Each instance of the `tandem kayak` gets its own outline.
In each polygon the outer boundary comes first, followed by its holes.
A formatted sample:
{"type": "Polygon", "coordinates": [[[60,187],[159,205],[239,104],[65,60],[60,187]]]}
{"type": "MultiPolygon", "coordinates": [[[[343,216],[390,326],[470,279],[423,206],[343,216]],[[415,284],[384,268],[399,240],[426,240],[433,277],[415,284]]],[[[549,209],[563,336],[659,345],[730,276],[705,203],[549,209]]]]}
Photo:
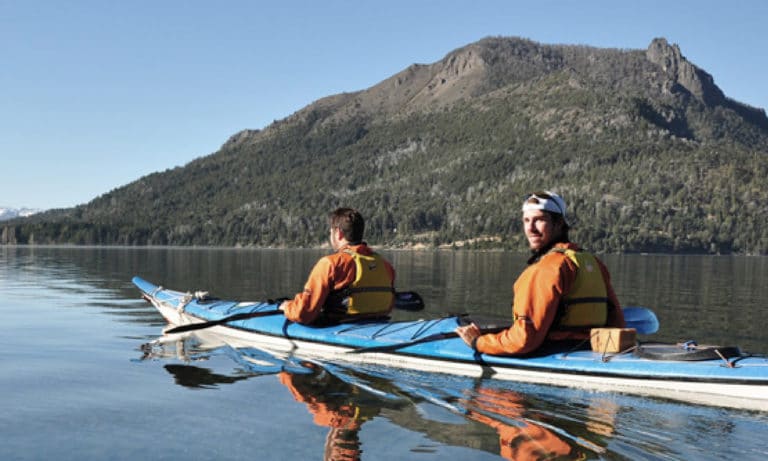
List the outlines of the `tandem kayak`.
{"type": "MultiPolygon", "coordinates": [[[[319,327],[303,325],[288,321],[277,308],[279,304],[266,302],[245,302],[221,300],[198,294],[169,290],[135,276],[132,282],[171,325],[192,331],[204,325],[206,334],[214,334],[232,347],[254,347],[279,355],[290,354],[329,361],[337,360],[443,373],[646,395],[708,405],[768,411],[768,359],[762,355],[745,354],[733,347],[697,347],[690,344],[680,345],[640,344],[634,351],[612,354],[580,349],[557,350],[526,357],[496,356],[476,353],[453,332],[465,319],[459,315],[434,319],[403,321],[368,321],[319,327]]],[[[627,324],[642,333],[644,319],[633,320],[629,315],[627,324]]]]}

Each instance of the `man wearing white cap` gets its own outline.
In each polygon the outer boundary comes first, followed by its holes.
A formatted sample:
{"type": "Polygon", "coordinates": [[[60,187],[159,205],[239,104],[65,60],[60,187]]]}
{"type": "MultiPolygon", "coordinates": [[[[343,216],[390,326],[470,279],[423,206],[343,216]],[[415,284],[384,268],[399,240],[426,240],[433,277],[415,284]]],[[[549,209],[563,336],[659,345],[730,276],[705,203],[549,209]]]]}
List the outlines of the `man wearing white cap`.
{"type": "Polygon", "coordinates": [[[528,261],[529,265],[514,284],[513,315],[513,324],[507,329],[498,333],[483,334],[476,324],[458,327],[456,331],[466,343],[481,353],[501,355],[523,355],[536,351],[545,341],[584,340],[589,338],[591,328],[608,326],[615,327],[624,327],[624,317],[616,295],[611,285],[609,272],[601,261],[569,241],[565,201],[557,193],[546,191],[529,194],[522,205],[524,231],[533,255],[528,261]]]}

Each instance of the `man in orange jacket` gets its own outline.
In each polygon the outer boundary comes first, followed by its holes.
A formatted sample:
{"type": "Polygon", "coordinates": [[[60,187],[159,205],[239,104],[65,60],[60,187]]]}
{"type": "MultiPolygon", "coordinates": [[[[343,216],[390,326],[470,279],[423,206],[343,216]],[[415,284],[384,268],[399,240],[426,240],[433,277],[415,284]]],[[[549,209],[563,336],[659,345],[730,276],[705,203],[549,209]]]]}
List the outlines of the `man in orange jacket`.
{"type": "Polygon", "coordinates": [[[528,261],[529,265],[514,284],[513,323],[511,327],[498,333],[483,334],[476,324],[458,327],[456,331],[466,343],[481,353],[500,355],[524,355],[535,351],[547,341],[588,339],[591,327],[625,327],[624,316],[610,281],[610,275],[602,262],[569,241],[565,202],[559,195],[549,191],[530,194],[522,206],[524,231],[533,254],[528,261]]]}
{"type": "Polygon", "coordinates": [[[289,320],[304,324],[324,324],[366,318],[388,317],[394,305],[394,289],[395,271],[389,262],[375,252],[362,240],[365,226],[363,216],[357,211],[350,208],[339,208],[329,214],[329,241],[335,253],[321,258],[312,269],[303,291],[290,300],[284,302],[279,306],[289,320]]]}

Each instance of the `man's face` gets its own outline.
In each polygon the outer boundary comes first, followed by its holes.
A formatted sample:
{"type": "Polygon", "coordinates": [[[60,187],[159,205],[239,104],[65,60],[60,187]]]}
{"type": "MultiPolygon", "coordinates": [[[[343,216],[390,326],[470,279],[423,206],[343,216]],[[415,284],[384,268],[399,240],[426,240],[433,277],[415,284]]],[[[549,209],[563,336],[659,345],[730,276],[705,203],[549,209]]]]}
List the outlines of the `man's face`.
{"type": "Polygon", "coordinates": [[[554,240],[557,235],[558,230],[553,222],[550,214],[542,210],[527,210],[523,212],[523,221],[524,231],[529,243],[530,250],[536,251],[548,245],[554,240]]]}

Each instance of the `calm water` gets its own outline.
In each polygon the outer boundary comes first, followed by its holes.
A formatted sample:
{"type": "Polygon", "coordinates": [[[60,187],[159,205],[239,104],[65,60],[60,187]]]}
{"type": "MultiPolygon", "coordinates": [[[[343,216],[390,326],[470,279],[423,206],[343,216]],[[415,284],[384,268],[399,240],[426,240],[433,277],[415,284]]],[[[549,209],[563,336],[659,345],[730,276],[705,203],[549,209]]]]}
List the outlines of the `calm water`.
{"type": "MultiPolygon", "coordinates": [[[[60,248],[0,248],[0,438],[0,460],[271,459],[416,459],[535,459],[545,452],[560,459],[765,459],[768,454],[768,414],[705,407],[631,396],[399,371],[382,368],[346,368],[339,365],[271,357],[253,349],[237,350],[194,340],[153,345],[165,323],[129,283],[134,274],[179,290],[208,290],[218,297],[252,300],[291,294],[299,289],[320,251],[60,248]]],[[[622,304],[653,307],[663,324],[655,339],[739,345],[752,352],[768,352],[764,315],[768,289],[768,257],[605,256],[622,304]]],[[[431,317],[458,311],[508,316],[512,282],[523,268],[525,255],[507,253],[439,252],[384,252],[396,265],[399,289],[419,291],[428,305],[420,314],[398,312],[397,318],[431,317]]]]}

